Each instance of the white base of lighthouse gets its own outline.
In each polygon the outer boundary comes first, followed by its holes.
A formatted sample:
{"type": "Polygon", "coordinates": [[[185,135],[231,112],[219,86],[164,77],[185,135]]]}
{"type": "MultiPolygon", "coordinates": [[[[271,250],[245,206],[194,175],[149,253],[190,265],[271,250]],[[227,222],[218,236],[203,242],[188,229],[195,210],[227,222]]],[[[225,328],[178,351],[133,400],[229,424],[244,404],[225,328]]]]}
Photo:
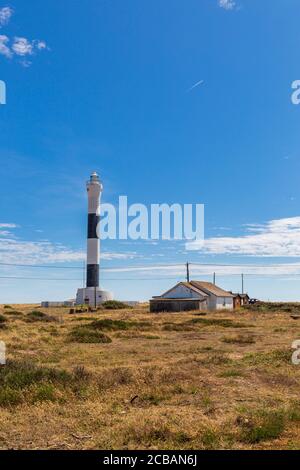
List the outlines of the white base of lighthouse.
{"type": "Polygon", "coordinates": [[[114,296],[111,292],[102,290],[100,287],[90,287],[86,288],[82,288],[78,289],[76,299],[76,304],[79,305],[88,305],[92,307],[94,307],[103,303],[110,300],[113,300],[114,296]]]}

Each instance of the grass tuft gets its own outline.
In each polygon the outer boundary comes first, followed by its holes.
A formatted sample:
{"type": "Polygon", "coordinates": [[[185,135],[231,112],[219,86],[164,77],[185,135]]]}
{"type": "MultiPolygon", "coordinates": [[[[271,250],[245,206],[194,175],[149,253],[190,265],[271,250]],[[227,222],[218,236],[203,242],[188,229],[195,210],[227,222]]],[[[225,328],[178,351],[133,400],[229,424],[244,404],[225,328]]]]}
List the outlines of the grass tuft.
{"type": "Polygon", "coordinates": [[[244,335],[240,334],[241,335],[227,337],[223,337],[222,340],[224,343],[233,344],[242,344],[240,345],[254,344],[255,342],[253,335],[249,334],[248,335],[244,335]]]}

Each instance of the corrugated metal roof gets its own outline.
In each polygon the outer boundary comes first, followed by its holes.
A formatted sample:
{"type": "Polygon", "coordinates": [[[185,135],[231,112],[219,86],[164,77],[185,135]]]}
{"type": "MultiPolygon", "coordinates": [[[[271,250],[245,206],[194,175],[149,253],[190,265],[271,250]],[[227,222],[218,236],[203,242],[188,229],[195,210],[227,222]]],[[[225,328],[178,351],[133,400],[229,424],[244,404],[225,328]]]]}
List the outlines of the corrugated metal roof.
{"type": "Polygon", "coordinates": [[[189,284],[195,287],[200,290],[205,290],[203,291],[216,295],[214,296],[223,297],[228,297],[232,298],[235,296],[229,292],[224,290],[210,282],[199,281],[195,281],[191,280],[189,284]]]}
{"type": "Polygon", "coordinates": [[[201,296],[208,297],[210,293],[216,295],[214,296],[223,297],[227,297],[232,298],[235,296],[229,292],[224,290],[213,284],[209,282],[199,281],[191,281],[189,282],[180,282],[176,285],[167,291],[168,292],[163,293],[161,297],[165,296],[170,292],[180,285],[184,285],[184,286],[201,295],[201,296]]]}

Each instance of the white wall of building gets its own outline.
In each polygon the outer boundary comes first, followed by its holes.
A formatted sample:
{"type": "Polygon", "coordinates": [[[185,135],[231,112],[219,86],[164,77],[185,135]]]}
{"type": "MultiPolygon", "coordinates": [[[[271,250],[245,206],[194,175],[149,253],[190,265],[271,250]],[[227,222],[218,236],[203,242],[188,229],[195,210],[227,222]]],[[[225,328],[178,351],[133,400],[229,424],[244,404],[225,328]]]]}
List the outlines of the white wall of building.
{"type": "Polygon", "coordinates": [[[227,297],[218,297],[217,300],[216,306],[216,310],[221,310],[225,309],[232,310],[233,308],[233,298],[227,297]]]}
{"type": "MultiPolygon", "coordinates": [[[[220,297],[208,292],[207,303],[208,310],[214,311],[217,310],[233,310],[233,298],[229,297],[220,297]]],[[[165,298],[176,299],[193,298],[197,298],[202,299],[205,297],[195,291],[182,284],[176,286],[168,292],[161,297],[165,298]]]]}
{"type": "Polygon", "coordinates": [[[168,298],[175,298],[173,299],[180,298],[197,298],[202,299],[203,297],[201,295],[185,286],[186,285],[178,285],[161,297],[168,298]]]}

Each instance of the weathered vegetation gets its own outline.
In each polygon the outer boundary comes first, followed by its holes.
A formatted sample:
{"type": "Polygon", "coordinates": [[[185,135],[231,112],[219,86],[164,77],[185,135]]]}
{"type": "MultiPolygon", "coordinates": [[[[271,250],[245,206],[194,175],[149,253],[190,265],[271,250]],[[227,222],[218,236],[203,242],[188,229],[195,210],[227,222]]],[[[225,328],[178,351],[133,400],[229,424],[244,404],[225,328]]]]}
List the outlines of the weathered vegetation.
{"type": "Polygon", "coordinates": [[[0,448],[45,449],[135,449],[139,448],[190,449],[300,449],[300,367],[291,363],[291,343],[300,337],[300,322],[293,320],[287,307],[280,304],[278,311],[268,306],[261,312],[262,307],[258,305],[236,312],[208,313],[204,318],[195,312],[176,314],[149,314],[147,307],[128,308],[69,315],[69,309],[51,309],[42,312],[34,306],[20,306],[0,307],[0,339],[7,345],[8,363],[0,368],[0,448]]]}

